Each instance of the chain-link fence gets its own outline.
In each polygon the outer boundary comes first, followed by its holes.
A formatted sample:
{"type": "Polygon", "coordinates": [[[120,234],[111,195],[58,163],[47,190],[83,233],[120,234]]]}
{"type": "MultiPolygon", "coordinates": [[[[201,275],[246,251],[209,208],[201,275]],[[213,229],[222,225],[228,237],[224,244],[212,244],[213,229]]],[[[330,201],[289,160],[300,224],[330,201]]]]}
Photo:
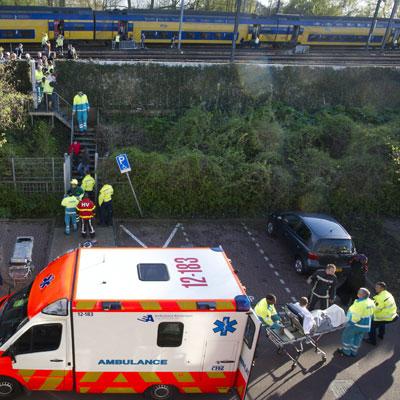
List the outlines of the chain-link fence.
{"type": "Polygon", "coordinates": [[[65,171],[64,158],[18,158],[6,158],[0,159],[0,185],[12,188],[21,192],[30,193],[60,193],[64,192],[65,183],[65,171]]]}

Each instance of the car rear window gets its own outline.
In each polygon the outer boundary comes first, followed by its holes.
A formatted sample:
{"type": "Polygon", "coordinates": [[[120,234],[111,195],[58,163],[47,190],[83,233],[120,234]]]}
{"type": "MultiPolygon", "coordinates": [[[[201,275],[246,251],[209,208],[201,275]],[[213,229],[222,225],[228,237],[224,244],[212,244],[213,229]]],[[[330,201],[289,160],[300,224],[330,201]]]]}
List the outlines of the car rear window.
{"type": "Polygon", "coordinates": [[[315,251],[321,254],[353,254],[353,244],[352,240],[348,239],[323,239],[318,242],[316,246],[315,251]]]}

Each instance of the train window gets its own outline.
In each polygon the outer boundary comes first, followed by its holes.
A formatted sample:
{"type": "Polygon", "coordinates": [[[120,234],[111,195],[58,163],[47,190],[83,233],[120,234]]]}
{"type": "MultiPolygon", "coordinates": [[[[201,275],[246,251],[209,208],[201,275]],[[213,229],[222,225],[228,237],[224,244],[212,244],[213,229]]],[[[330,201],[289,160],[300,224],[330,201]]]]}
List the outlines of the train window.
{"type": "Polygon", "coordinates": [[[215,35],[215,40],[222,40],[222,33],[220,32],[216,32],[215,35]]]}
{"type": "Polygon", "coordinates": [[[74,23],[72,27],[73,30],[85,30],[85,25],[82,23],[74,23]]]}
{"type": "Polygon", "coordinates": [[[184,35],[185,39],[190,40],[194,40],[195,38],[195,32],[185,32],[184,35]]]}
{"type": "Polygon", "coordinates": [[[34,30],[0,30],[0,39],[33,39],[35,38],[35,34],[34,30]]]}
{"type": "Polygon", "coordinates": [[[201,32],[200,35],[200,39],[202,40],[206,40],[210,39],[210,36],[208,32],[201,32]]]}

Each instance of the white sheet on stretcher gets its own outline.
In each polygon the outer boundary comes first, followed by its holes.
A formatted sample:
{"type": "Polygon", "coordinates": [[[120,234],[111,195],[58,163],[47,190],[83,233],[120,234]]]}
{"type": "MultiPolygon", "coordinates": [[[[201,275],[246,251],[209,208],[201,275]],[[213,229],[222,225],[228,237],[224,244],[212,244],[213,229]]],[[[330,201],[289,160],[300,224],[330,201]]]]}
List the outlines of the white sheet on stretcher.
{"type": "Polygon", "coordinates": [[[343,309],[335,304],[334,304],[325,310],[313,310],[312,313],[317,326],[318,327],[322,326],[328,318],[330,325],[334,328],[338,327],[342,325],[347,322],[347,318],[343,309]]]}

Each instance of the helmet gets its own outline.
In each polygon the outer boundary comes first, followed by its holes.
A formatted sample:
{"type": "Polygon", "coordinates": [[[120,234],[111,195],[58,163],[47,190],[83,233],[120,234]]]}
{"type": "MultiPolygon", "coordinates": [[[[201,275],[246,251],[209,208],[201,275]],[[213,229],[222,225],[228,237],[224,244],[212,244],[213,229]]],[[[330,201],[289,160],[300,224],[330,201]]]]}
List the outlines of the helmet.
{"type": "Polygon", "coordinates": [[[77,179],[73,179],[70,181],[71,185],[78,185],[78,180],[77,179]]]}

